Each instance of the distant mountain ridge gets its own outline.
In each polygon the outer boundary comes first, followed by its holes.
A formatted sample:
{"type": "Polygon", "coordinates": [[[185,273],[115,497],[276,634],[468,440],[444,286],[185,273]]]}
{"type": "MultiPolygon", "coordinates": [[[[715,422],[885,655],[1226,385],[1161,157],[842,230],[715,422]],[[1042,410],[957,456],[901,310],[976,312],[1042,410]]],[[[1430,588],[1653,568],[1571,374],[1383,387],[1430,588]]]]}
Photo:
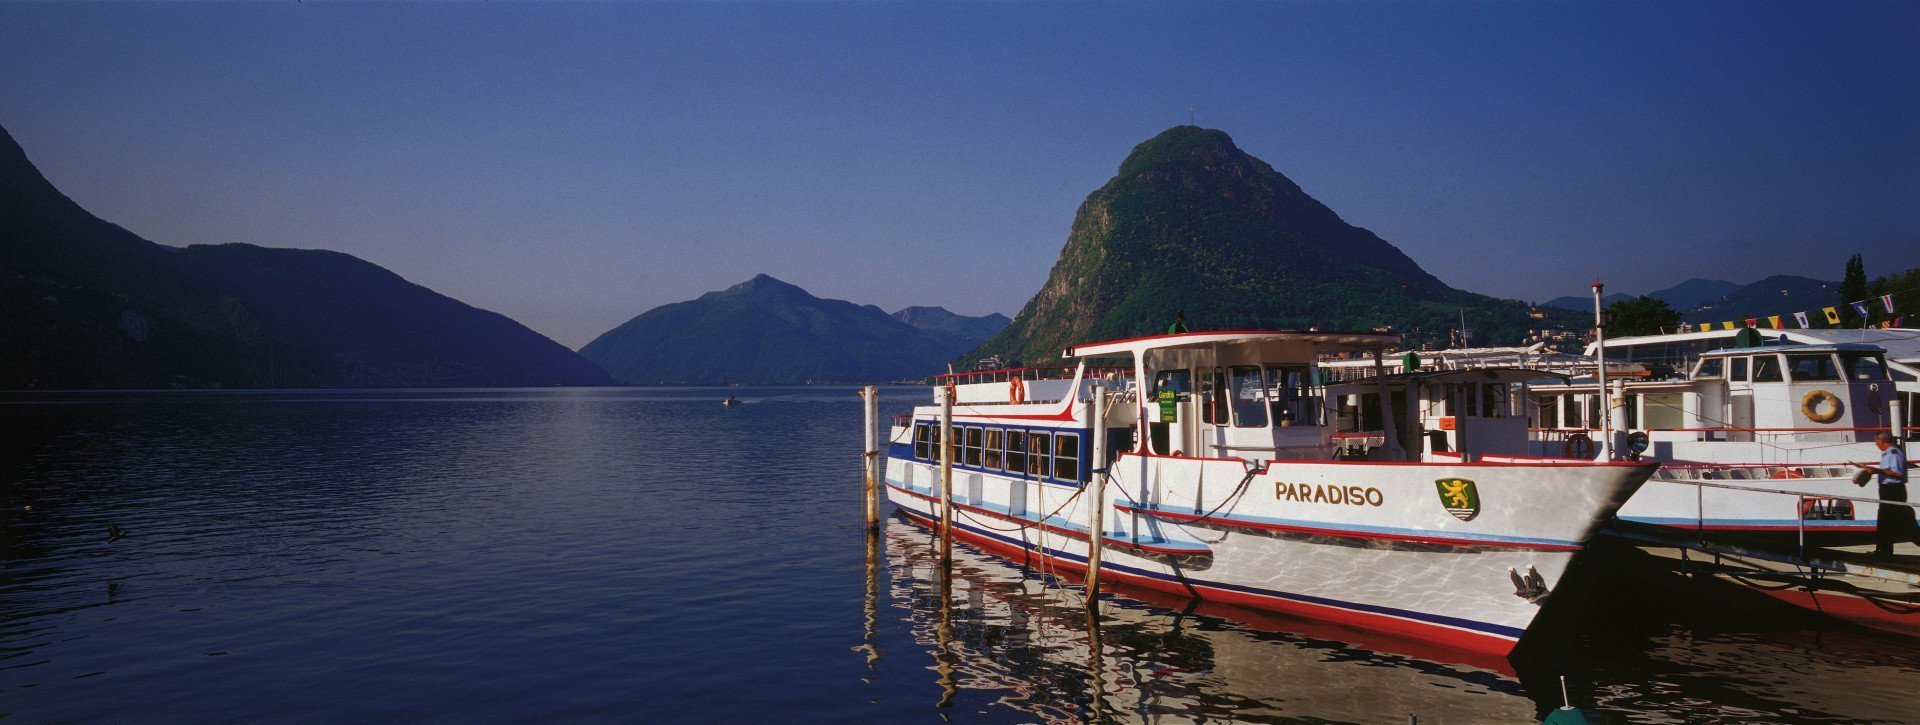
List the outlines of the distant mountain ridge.
{"type": "Polygon", "coordinates": [[[275,249],[243,244],[168,246],[153,243],[87,212],[49,183],[6,130],[0,128],[0,310],[0,340],[0,387],[527,386],[607,384],[607,376],[575,353],[501,315],[474,308],[410,282],[385,269],[346,254],[319,250],[275,249]]]}
{"type": "Polygon", "coordinates": [[[1366,328],[1391,324],[1412,342],[1444,341],[1463,315],[1478,344],[1513,342],[1555,318],[1574,319],[1572,312],[1546,311],[1547,320],[1532,318],[1530,305],[1452,289],[1376,234],[1348,223],[1264,162],[1239,150],[1225,132],[1180,125],[1136,146],[1105,185],[1090,194],[1076,212],[1070,235],[1046,282],[1006,329],[967,355],[972,359],[994,354],[1029,363],[1055,358],[1067,344],[1164,332],[1178,311],[1184,311],[1192,329],[1366,328]]]}
{"type": "Polygon", "coordinates": [[[1817,320],[1820,309],[1841,304],[1838,294],[1839,284],[1795,275],[1775,275],[1738,288],[1713,301],[1683,312],[1683,321],[1692,323],[1709,322],[1742,321],[1748,317],[1764,318],[1771,315],[1790,316],[1793,312],[1804,311],[1814,313],[1817,320]]]}
{"type": "MultiPolygon", "coordinates": [[[[1668,288],[1649,292],[1644,295],[1667,302],[1670,307],[1678,311],[1688,311],[1718,300],[1743,286],[1739,284],[1722,280],[1692,278],[1668,288]]],[[[1565,296],[1544,302],[1542,306],[1591,312],[1592,302],[1591,296],[1565,296]]],[[[1603,304],[1609,305],[1615,302],[1632,299],[1640,295],[1617,292],[1603,296],[1603,304]]]]}
{"type": "Polygon", "coordinates": [[[976,344],[989,338],[1011,323],[1011,319],[998,313],[975,317],[958,315],[941,307],[916,306],[905,308],[893,313],[894,317],[912,326],[925,330],[949,334],[976,344]]]}
{"type": "Polygon", "coordinates": [[[942,329],[923,329],[903,320],[901,314],[940,327],[972,328],[983,323],[936,308],[912,308],[890,315],[876,306],[819,298],[794,285],[761,273],[746,282],[687,301],[656,307],[603,334],[579,350],[582,356],[599,366],[617,382],[629,384],[682,384],[874,382],[916,379],[944,370],[945,364],[974,345],[976,341],[942,329]]]}

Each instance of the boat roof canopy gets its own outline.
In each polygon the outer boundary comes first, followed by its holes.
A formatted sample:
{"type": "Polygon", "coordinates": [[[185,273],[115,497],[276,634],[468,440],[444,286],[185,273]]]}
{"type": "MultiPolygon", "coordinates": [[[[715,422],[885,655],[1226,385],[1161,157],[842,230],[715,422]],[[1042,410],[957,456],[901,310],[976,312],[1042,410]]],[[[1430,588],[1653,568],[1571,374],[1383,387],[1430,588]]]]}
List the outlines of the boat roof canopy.
{"type": "Polygon", "coordinates": [[[1754,347],[1738,348],[1723,348],[1701,353],[1702,357],[1765,353],[1790,352],[1846,352],[1883,353],[1885,349],[1877,345],[1866,343],[1830,343],[1826,344],[1771,344],[1754,347]]]}
{"type": "Polygon", "coordinates": [[[1232,345],[1255,345],[1269,343],[1306,344],[1323,351],[1362,350],[1384,350],[1399,343],[1400,335],[1395,333],[1341,331],[1211,331],[1159,335],[1080,345],[1067,348],[1062,352],[1062,357],[1104,357],[1120,355],[1138,355],[1153,351],[1184,349],[1202,349],[1232,345]]]}
{"type": "Polygon", "coordinates": [[[1453,369],[1418,371],[1410,373],[1394,373],[1381,377],[1371,376],[1341,383],[1340,385],[1369,386],[1384,382],[1388,384],[1412,383],[1423,384],[1438,384],[1484,382],[1508,383],[1553,380],[1565,383],[1572,379],[1569,375],[1538,369],[1511,367],[1494,368],[1453,369]]]}

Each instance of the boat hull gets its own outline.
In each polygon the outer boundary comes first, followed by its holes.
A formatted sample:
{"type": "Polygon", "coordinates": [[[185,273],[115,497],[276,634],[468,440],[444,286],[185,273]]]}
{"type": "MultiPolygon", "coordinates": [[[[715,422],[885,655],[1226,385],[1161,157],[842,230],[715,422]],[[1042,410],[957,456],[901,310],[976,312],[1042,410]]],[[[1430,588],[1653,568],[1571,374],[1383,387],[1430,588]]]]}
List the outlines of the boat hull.
{"type": "MultiPolygon", "coordinates": [[[[1275,463],[1251,475],[1241,461],[1125,456],[1112,466],[1101,578],[1160,592],[1334,622],[1478,653],[1504,656],[1511,651],[1598,524],[1651,472],[1651,467],[1600,464],[1543,466],[1303,463],[1275,463]],[[1466,480],[1473,488],[1472,514],[1451,512],[1438,483],[1466,480]]],[[[1077,488],[968,471],[955,473],[955,536],[1009,558],[1078,574],[1088,566],[1087,497],[1077,488]]],[[[934,526],[940,521],[937,466],[895,459],[888,466],[888,495],[910,519],[934,526]]]]}

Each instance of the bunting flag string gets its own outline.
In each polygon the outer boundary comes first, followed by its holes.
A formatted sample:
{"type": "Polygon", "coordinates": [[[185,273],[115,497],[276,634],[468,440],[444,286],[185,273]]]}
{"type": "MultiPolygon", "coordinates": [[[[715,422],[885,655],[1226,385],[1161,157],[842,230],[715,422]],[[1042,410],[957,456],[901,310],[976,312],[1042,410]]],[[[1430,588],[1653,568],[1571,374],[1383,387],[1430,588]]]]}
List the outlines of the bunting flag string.
{"type": "MultiPolygon", "coordinates": [[[[1879,308],[1890,318],[1879,323],[1867,322],[1875,314],[1871,299],[1850,302],[1843,305],[1819,308],[1827,327],[1836,327],[1842,324],[1842,308],[1849,309],[1860,317],[1862,326],[1878,328],[1901,328],[1907,320],[1905,315],[1893,317],[1898,308],[1894,299],[1896,295],[1904,295],[1920,290],[1920,288],[1911,288],[1877,296],[1879,308]]],[[[1737,330],[1743,327],[1754,328],[1788,329],[1783,315],[1770,315],[1728,321],[1699,323],[1699,329],[1704,330],[1737,330]]],[[[1812,329],[1816,326],[1808,311],[1791,312],[1792,321],[1801,329],[1812,329]]]]}

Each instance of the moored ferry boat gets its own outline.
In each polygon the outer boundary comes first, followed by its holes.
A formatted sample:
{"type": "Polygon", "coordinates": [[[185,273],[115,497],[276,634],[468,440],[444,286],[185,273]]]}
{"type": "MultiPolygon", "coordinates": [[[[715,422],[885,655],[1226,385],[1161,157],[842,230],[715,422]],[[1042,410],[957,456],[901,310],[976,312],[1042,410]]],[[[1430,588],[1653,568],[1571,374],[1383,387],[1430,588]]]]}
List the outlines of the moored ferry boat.
{"type": "MultiPolygon", "coordinates": [[[[1313,331],[1184,333],[1078,346],[1064,352],[1081,364],[1058,377],[1024,369],[941,376],[935,396],[952,401],[954,535],[1006,556],[1075,572],[1086,568],[1092,540],[1102,544],[1101,576],[1152,590],[1313,617],[1497,655],[1509,653],[1587,542],[1655,469],[1651,464],[1508,456],[1428,457],[1400,442],[1393,413],[1375,414],[1386,429],[1378,445],[1359,452],[1336,435],[1316,370],[1322,355],[1371,352],[1377,368],[1396,335],[1313,331]],[[1116,360],[1114,367],[1089,366],[1096,360],[1116,360]]],[[[941,519],[942,405],[928,405],[894,424],[886,472],[888,496],[910,519],[933,524],[941,519]]]]}

